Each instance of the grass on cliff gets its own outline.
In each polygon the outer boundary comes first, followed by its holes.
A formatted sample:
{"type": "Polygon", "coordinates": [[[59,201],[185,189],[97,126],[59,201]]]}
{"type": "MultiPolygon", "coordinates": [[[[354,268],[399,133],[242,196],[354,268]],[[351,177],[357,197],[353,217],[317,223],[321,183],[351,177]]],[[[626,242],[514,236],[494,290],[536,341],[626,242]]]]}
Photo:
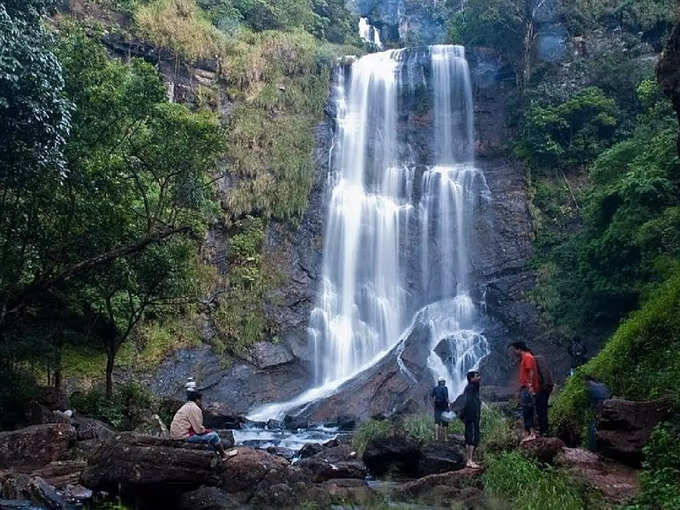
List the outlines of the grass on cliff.
{"type": "Polygon", "coordinates": [[[587,374],[607,384],[612,394],[627,399],[640,400],[667,396],[680,405],[680,357],[677,353],[680,349],[680,272],[659,288],[653,296],[636,312],[623,322],[598,355],[576,371],[553,404],[551,415],[552,421],[559,432],[566,435],[581,432],[588,425],[589,407],[584,381],[587,374]]]}

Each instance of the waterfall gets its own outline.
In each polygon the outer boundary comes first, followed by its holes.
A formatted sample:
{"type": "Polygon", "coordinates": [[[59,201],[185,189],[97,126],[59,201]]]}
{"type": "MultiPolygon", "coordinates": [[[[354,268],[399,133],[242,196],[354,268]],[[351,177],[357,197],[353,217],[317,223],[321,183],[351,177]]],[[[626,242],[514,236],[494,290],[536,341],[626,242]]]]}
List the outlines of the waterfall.
{"type": "Polygon", "coordinates": [[[366,42],[375,46],[376,48],[381,49],[383,48],[382,43],[380,39],[380,34],[378,29],[370,24],[369,20],[365,17],[361,17],[359,20],[359,35],[362,40],[366,42]]]}
{"type": "Polygon", "coordinates": [[[481,329],[479,305],[474,302],[472,267],[474,232],[473,223],[480,204],[491,199],[483,174],[474,164],[474,126],[472,88],[463,46],[438,45],[418,50],[395,50],[370,54],[335,73],[336,131],[330,159],[327,224],[324,242],[322,276],[317,303],[310,316],[309,332],[314,348],[316,387],[288,403],[271,405],[257,411],[254,416],[262,419],[333,392],[340,384],[378,360],[401,340],[416,320],[426,322],[430,331],[430,353],[427,363],[434,377],[446,377],[453,397],[464,389],[465,373],[476,366],[489,350],[481,329]],[[418,129],[427,129],[427,149],[416,155],[401,117],[406,101],[426,103],[433,114],[418,129]]]}

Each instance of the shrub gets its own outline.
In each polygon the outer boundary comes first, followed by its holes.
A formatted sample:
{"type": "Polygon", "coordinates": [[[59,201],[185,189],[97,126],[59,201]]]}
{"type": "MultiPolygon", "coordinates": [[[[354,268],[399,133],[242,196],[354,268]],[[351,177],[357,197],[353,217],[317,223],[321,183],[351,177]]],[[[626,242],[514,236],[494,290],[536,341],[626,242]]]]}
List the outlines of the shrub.
{"type": "Polygon", "coordinates": [[[367,445],[371,440],[389,437],[394,433],[393,426],[391,422],[387,420],[377,420],[371,419],[362,423],[354,432],[352,440],[352,444],[360,457],[362,455],[367,445]]]}
{"type": "Polygon", "coordinates": [[[677,353],[680,346],[680,272],[658,289],[654,296],[620,326],[600,353],[577,371],[575,375],[568,380],[567,384],[556,400],[551,411],[552,419],[560,433],[580,434],[589,421],[588,401],[583,376],[591,375],[608,385],[613,394],[633,400],[661,397],[670,395],[676,402],[680,402],[677,382],[680,378],[680,358],[677,353]]]}
{"type": "Polygon", "coordinates": [[[84,393],[76,392],[71,397],[71,404],[78,412],[107,422],[118,430],[133,430],[148,418],[150,413],[156,406],[155,399],[148,390],[136,382],[131,381],[114,387],[114,392],[111,399],[107,399],[103,388],[96,387],[84,393]]]}
{"type": "Polygon", "coordinates": [[[641,492],[632,505],[626,508],[629,510],[680,509],[680,423],[660,423],[653,432],[648,443],[643,450],[644,455],[643,470],[640,477],[641,492]]]}

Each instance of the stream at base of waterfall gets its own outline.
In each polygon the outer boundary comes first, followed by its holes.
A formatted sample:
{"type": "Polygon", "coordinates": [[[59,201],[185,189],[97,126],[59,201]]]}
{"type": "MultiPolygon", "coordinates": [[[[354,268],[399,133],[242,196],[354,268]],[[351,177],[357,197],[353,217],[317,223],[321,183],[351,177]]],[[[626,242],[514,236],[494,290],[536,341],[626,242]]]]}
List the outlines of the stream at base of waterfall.
{"type": "Polygon", "coordinates": [[[409,50],[394,50],[370,54],[335,69],[332,96],[336,113],[336,129],[329,164],[327,188],[329,193],[323,256],[322,281],[308,328],[315,355],[315,387],[287,402],[267,404],[250,412],[250,420],[280,419],[287,411],[332,394],[343,384],[399,346],[418,321],[429,326],[430,348],[427,362],[433,381],[444,376],[452,399],[463,391],[467,371],[475,368],[488,352],[488,344],[482,330],[483,296],[475,286],[473,271],[475,233],[473,226],[483,203],[492,200],[482,171],[475,167],[473,98],[464,47],[437,45],[409,50]],[[428,130],[426,150],[415,151],[404,122],[404,109],[423,111],[418,120],[418,129],[428,130]]]}

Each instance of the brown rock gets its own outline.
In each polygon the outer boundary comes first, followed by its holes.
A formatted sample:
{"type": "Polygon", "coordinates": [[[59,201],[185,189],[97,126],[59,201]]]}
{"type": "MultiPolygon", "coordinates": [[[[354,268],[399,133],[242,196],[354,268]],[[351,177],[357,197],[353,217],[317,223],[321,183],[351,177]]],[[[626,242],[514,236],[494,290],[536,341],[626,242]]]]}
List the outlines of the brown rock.
{"type": "Polygon", "coordinates": [[[480,475],[484,470],[465,468],[460,470],[439,474],[429,475],[396,487],[392,492],[392,499],[400,501],[411,501],[415,500],[421,503],[436,505],[450,505],[455,502],[461,503],[466,507],[474,501],[478,501],[481,497],[481,484],[480,475]]]}
{"type": "Polygon", "coordinates": [[[87,464],[84,460],[71,460],[69,461],[55,461],[37,470],[31,472],[32,476],[42,478],[51,485],[60,489],[70,485],[74,485],[78,484],[81,475],[87,464]]]}
{"type": "Polygon", "coordinates": [[[165,495],[189,491],[203,486],[218,487],[228,493],[244,493],[251,494],[257,490],[260,483],[273,484],[286,481],[291,474],[288,470],[289,464],[284,458],[249,448],[238,448],[238,454],[226,461],[219,460],[215,453],[206,445],[199,445],[131,433],[122,433],[104,444],[90,459],[82,477],[82,484],[94,490],[120,491],[128,495],[158,492],[160,488],[165,495]]]}
{"type": "Polygon", "coordinates": [[[68,456],[67,450],[75,443],[76,435],[75,428],[68,424],[59,423],[55,424],[37,425],[13,431],[5,432],[0,432],[0,468],[6,468],[11,466],[34,467],[42,466],[56,460],[65,460],[68,456]]]}
{"type": "Polygon", "coordinates": [[[519,447],[520,451],[527,456],[534,458],[540,462],[551,464],[555,458],[562,450],[565,446],[565,444],[561,439],[554,437],[538,437],[535,439],[521,442],[519,447]]]}
{"type": "Polygon", "coordinates": [[[639,490],[638,471],[632,467],[605,460],[595,453],[578,448],[564,448],[555,458],[556,465],[567,469],[582,478],[585,482],[605,496],[607,500],[616,505],[624,504],[633,499],[639,490]]]}
{"type": "Polygon", "coordinates": [[[179,510],[231,510],[238,507],[238,503],[229,495],[223,491],[215,487],[202,487],[196,490],[182,494],[179,500],[178,506],[179,510]]]}
{"type": "Polygon", "coordinates": [[[670,415],[672,406],[665,400],[649,401],[630,401],[619,399],[610,399],[603,402],[598,411],[597,422],[597,445],[599,450],[604,455],[634,466],[640,466],[642,458],[642,449],[648,441],[652,431],[656,425],[670,415]]]}

